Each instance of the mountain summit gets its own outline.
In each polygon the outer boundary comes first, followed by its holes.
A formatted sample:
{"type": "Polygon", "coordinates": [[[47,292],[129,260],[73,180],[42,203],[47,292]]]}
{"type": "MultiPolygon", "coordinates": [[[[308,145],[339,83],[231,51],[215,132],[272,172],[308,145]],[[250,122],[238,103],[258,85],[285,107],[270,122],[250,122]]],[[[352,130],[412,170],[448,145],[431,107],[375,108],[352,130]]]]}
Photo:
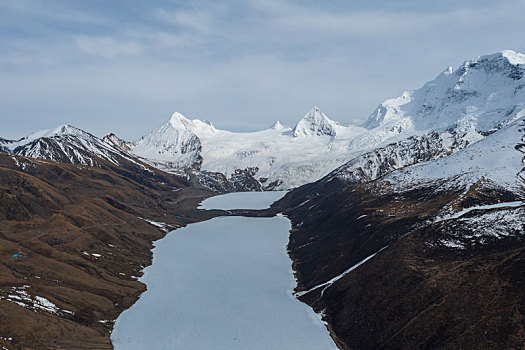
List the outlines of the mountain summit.
{"type": "Polygon", "coordinates": [[[363,125],[366,129],[373,129],[380,126],[395,125],[422,131],[439,128],[446,128],[455,125],[466,128],[474,128],[480,131],[488,131],[497,125],[513,118],[519,118],[519,113],[523,109],[525,98],[525,91],[523,82],[525,55],[509,50],[498,53],[482,56],[466,61],[455,70],[449,68],[433,80],[426,83],[419,89],[405,92],[395,98],[387,100],[380,104],[363,125]]]}
{"type": "Polygon", "coordinates": [[[213,134],[218,130],[208,121],[203,121],[196,119],[191,120],[187,118],[179,112],[174,112],[171,117],[169,121],[171,127],[181,132],[189,132],[194,134],[198,136],[204,134],[213,134]]]}
{"type": "Polygon", "coordinates": [[[210,124],[197,119],[188,119],[176,111],[168,122],[131,146],[131,151],[153,165],[172,172],[183,167],[197,168],[201,171],[220,173],[228,178],[238,171],[250,170],[256,180],[269,189],[290,189],[319,179],[338,168],[337,176],[353,182],[370,181],[402,167],[448,156],[482,139],[525,115],[525,56],[510,50],[468,60],[455,69],[450,67],[418,89],[404,92],[400,96],[382,102],[362,126],[344,126],[330,119],[316,106],[309,110],[293,129],[285,128],[279,123],[268,129],[259,132],[241,133],[216,129],[210,124]]]}
{"type": "Polygon", "coordinates": [[[318,106],[314,106],[298,123],[293,130],[293,136],[296,137],[321,136],[335,136],[336,134],[335,127],[336,123],[328,118],[319,108],[318,106]]]}

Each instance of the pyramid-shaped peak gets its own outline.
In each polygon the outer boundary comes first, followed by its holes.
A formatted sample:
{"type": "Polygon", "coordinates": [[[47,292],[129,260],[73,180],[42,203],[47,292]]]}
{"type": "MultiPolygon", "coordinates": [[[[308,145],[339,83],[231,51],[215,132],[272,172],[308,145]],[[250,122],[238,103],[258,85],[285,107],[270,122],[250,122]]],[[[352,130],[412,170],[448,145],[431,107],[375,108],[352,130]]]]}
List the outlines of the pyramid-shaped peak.
{"type": "Polygon", "coordinates": [[[269,128],[274,130],[281,131],[287,129],[289,130],[290,128],[286,126],[285,126],[279,121],[277,121],[269,128]]]}
{"type": "Polygon", "coordinates": [[[314,106],[313,108],[309,110],[305,116],[301,119],[295,127],[293,131],[293,136],[296,137],[319,136],[335,136],[335,122],[331,120],[322,112],[318,106],[314,106]]]}
{"type": "Polygon", "coordinates": [[[174,112],[171,117],[168,125],[171,129],[175,129],[179,132],[189,132],[198,135],[212,134],[218,131],[212,124],[212,123],[206,120],[204,121],[197,119],[189,119],[179,112],[174,112]]]}
{"type": "Polygon", "coordinates": [[[326,116],[320,109],[317,105],[315,105],[309,110],[305,116],[305,118],[309,116],[322,116],[326,117],[326,116]]]}
{"type": "Polygon", "coordinates": [[[102,140],[108,144],[121,150],[126,151],[131,151],[131,146],[130,148],[131,143],[129,143],[120,138],[115,134],[113,133],[107,134],[109,135],[104,136],[102,140]]]}
{"type": "Polygon", "coordinates": [[[174,112],[171,117],[169,122],[171,126],[177,129],[181,129],[186,130],[191,129],[191,124],[193,123],[182,114],[182,113],[178,112],[174,112]]]}

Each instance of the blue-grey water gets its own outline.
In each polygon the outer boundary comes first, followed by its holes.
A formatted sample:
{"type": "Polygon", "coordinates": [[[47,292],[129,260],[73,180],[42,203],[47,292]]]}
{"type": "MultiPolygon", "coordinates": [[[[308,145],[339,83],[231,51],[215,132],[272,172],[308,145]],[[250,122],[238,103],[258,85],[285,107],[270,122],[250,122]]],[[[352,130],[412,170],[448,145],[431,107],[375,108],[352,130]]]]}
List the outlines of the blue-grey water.
{"type": "MultiPolygon", "coordinates": [[[[290,226],[289,220],[281,216],[270,218],[222,217],[189,225],[185,228],[174,231],[155,243],[153,264],[145,270],[145,274],[140,280],[147,285],[147,290],[134,305],[117,319],[111,338],[116,349],[275,349],[337,349],[324,325],[310,308],[296,299],[291,293],[295,284],[292,272],[291,263],[286,251],[290,226]]],[[[265,208],[285,193],[252,193],[231,194],[210,198],[202,204],[202,208],[233,209],[265,208]]]]}

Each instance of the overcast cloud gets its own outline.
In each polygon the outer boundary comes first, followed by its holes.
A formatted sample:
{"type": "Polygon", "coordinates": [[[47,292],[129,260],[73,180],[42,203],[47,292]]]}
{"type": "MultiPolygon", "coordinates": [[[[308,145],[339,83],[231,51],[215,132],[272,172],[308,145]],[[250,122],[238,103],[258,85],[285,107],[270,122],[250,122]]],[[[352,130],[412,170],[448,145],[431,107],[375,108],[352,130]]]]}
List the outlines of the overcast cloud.
{"type": "Polygon", "coordinates": [[[296,1],[274,0],[242,1],[155,1],[121,0],[112,1],[0,0],[0,137],[18,138],[30,132],[69,123],[100,136],[113,132],[131,141],[166,121],[175,110],[189,117],[210,120],[216,127],[238,131],[258,130],[267,127],[277,120],[292,126],[314,105],[319,105],[331,119],[346,123],[363,121],[382,100],[420,86],[451,65],[455,67],[467,59],[505,49],[525,52],[524,1],[330,1],[296,1]]]}

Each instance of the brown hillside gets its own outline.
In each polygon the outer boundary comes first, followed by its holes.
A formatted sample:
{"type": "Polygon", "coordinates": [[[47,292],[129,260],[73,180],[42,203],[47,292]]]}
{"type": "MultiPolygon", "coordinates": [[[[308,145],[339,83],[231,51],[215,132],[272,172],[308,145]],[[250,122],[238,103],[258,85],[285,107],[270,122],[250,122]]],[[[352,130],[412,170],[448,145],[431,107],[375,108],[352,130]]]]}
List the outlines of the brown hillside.
{"type": "Polygon", "coordinates": [[[165,232],[140,218],[166,223],[172,229],[207,217],[201,212],[193,209],[202,198],[211,195],[210,191],[179,178],[142,165],[128,164],[118,166],[102,161],[102,167],[90,167],[57,163],[0,153],[0,336],[0,344],[11,349],[112,349],[109,337],[115,318],[133,303],[145,289],[144,285],[136,280],[144,267],[150,264],[152,257],[152,242],[163,237],[165,232]],[[58,308],[45,309],[46,302],[43,297],[58,308]]]}

